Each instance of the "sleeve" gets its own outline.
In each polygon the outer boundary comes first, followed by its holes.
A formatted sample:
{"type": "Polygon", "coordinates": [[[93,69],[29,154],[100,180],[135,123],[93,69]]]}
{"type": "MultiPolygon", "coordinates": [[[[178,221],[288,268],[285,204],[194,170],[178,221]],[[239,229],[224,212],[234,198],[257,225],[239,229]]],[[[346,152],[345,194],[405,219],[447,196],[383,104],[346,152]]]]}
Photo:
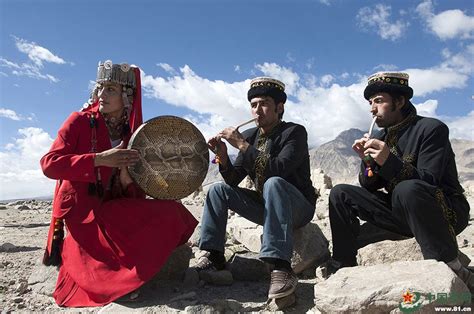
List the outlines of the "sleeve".
{"type": "Polygon", "coordinates": [[[80,127],[79,123],[82,116],[77,113],[73,113],[64,123],[58,132],[58,136],[54,141],[48,153],[41,158],[40,164],[44,174],[49,178],[59,180],[59,179],[72,181],[95,182],[95,178],[94,163],[95,153],[77,154],[77,147],[80,134],[80,127]]]}
{"type": "MultiPolygon", "coordinates": [[[[232,186],[237,186],[247,175],[251,171],[247,171],[243,164],[243,155],[240,151],[233,165],[229,158],[226,169],[223,169],[221,165],[219,165],[219,170],[226,183],[232,186]]],[[[247,150],[254,148],[251,144],[247,150]]]]}
{"type": "Polygon", "coordinates": [[[366,167],[365,163],[362,160],[359,173],[359,182],[361,186],[370,191],[373,192],[384,187],[386,183],[386,182],[378,173],[379,169],[378,165],[374,162],[372,160],[371,164],[371,168],[375,174],[371,177],[365,176],[365,171],[366,167]]]}
{"type": "Polygon", "coordinates": [[[445,170],[449,150],[447,149],[449,144],[449,128],[444,124],[440,124],[423,136],[422,140],[416,160],[416,167],[408,160],[404,160],[391,153],[386,161],[380,169],[379,174],[393,185],[405,180],[412,179],[420,179],[432,185],[438,186],[445,170]]]}

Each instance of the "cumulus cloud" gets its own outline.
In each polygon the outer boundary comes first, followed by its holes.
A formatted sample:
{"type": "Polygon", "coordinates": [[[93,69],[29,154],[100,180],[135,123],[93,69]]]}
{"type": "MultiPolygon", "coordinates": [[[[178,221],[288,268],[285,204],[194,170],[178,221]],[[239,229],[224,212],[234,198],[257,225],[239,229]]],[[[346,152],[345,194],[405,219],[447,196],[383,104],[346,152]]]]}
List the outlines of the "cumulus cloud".
{"type": "Polygon", "coordinates": [[[39,67],[43,67],[43,62],[47,62],[59,64],[67,63],[63,59],[58,56],[53,54],[49,49],[40,46],[33,42],[29,42],[25,40],[20,38],[14,37],[16,46],[20,52],[27,54],[29,59],[35,64],[39,67]]]}
{"type": "Polygon", "coordinates": [[[364,7],[359,10],[356,18],[360,27],[364,30],[368,31],[375,30],[380,37],[385,40],[390,40],[394,41],[402,37],[409,25],[409,23],[403,20],[391,21],[391,6],[380,4],[378,4],[373,7],[364,7]]]}
{"type": "Polygon", "coordinates": [[[170,65],[167,63],[158,63],[157,66],[161,67],[163,70],[170,74],[175,75],[177,73],[175,69],[170,65]]]}
{"type": "MultiPolygon", "coordinates": [[[[48,63],[63,64],[67,63],[64,59],[54,54],[47,48],[37,45],[36,43],[27,41],[27,40],[12,36],[19,51],[27,55],[29,62],[24,63],[20,63],[8,60],[4,58],[0,57],[0,67],[2,67],[10,69],[13,75],[22,76],[38,79],[45,79],[55,83],[60,81],[54,75],[41,73],[44,67],[44,62],[48,63]]],[[[75,64],[70,62],[71,66],[75,64]]]]}
{"type": "Polygon", "coordinates": [[[474,38],[474,16],[467,15],[462,11],[458,9],[451,10],[447,10],[437,14],[434,13],[433,4],[431,0],[425,0],[417,6],[416,10],[427,26],[429,31],[433,33],[441,39],[444,40],[456,38],[466,39],[470,39],[474,38]]]}
{"type": "Polygon", "coordinates": [[[464,50],[456,54],[448,53],[443,50],[442,55],[447,58],[439,65],[424,69],[410,68],[403,71],[410,73],[410,81],[416,96],[425,96],[433,92],[440,91],[453,88],[457,89],[461,89],[466,87],[474,70],[474,45],[470,44],[464,50]]]}
{"type": "Polygon", "coordinates": [[[430,117],[440,119],[449,126],[450,132],[450,138],[465,139],[469,140],[474,141],[474,129],[472,123],[474,120],[474,109],[465,116],[448,116],[438,115],[436,111],[438,107],[438,100],[429,99],[423,103],[418,104],[414,104],[417,109],[418,114],[422,116],[430,117]]]}
{"type": "MultiPolygon", "coordinates": [[[[329,74],[318,77],[311,75],[301,75],[293,70],[274,63],[255,64],[255,76],[267,75],[282,80],[287,86],[288,101],[285,105],[284,120],[302,124],[307,128],[309,136],[309,146],[314,147],[331,140],[341,132],[350,128],[368,129],[371,121],[370,107],[362,96],[367,77],[362,75],[352,74],[353,82],[341,84],[343,76],[346,80],[350,74],[329,74]]],[[[246,96],[250,80],[238,82],[227,82],[219,80],[210,80],[195,73],[188,65],[179,69],[180,74],[167,78],[158,76],[144,75],[142,81],[146,96],[158,99],[169,104],[190,109],[193,113],[186,117],[194,123],[203,133],[206,138],[213,136],[225,127],[238,125],[250,117],[250,109],[246,96]]],[[[451,58],[446,60],[441,64],[430,69],[405,69],[411,76],[411,82],[417,97],[448,88],[460,88],[461,84],[467,85],[467,77],[460,68],[462,61],[455,67],[456,54],[451,54],[451,58]],[[434,76],[438,80],[431,80],[434,76]]],[[[437,100],[428,100],[416,106],[422,115],[448,119],[448,117],[439,117],[436,112],[438,105],[437,100]]],[[[457,128],[467,127],[468,125],[461,123],[465,117],[455,118],[457,128]]],[[[453,134],[465,138],[462,133],[454,131],[453,134]]]]}
{"type": "Polygon", "coordinates": [[[32,114],[28,117],[25,117],[16,113],[16,112],[10,109],[4,108],[0,108],[0,117],[1,117],[13,120],[15,121],[26,120],[32,121],[34,118],[34,114],[32,114]]]}
{"type": "Polygon", "coordinates": [[[18,130],[18,136],[5,146],[5,148],[0,150],[0,180],[2,183],[0,186],[0,199],[6,199],[30,197],[51,195],[54,187],[54,181],[46,178],[41,171],[39,164],[39,160],[48,150],[53,140],[45,131],[40,128],[28,127],[30,128],[23,128],[18,130]]]}

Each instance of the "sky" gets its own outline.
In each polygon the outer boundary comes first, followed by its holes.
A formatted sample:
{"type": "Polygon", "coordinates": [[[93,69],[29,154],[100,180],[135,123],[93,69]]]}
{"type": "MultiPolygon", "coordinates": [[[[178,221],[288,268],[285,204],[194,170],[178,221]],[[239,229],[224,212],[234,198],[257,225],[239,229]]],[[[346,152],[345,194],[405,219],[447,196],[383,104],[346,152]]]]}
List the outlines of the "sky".
{"type": "Polygon", "coordinates": [[[474,66],[474,6],[472,0],[400,0],[396,1],[332,0],[240,0],[116,1],[0,0],[0,200],[51,195],[55,182],[43,176],[38,161],[48,150],[64,120],[87,101],[96,76],[98,62],[108,60],[118,63],[125,62],[139,66],[142,71],[144,121],[160,115],[176,115],[192,121],[208,139],[227,126],[235,126],[250,119],[250,108],[246,95],[251,78],[258,76],[271,76],[285,82],[288,99],[283,120],[303,124],[308,131],[310,148],[334,139],[341,132],[350,128],[368,129],[371,121],[370,108],[363,95],[368,75],[380,71],[406,71],[410,76],[409,83],[414,89],[413,102],[421,115],[439,118],[450,127],[450,137],[473,140],[474,108],[473,70],[474,66]]]}

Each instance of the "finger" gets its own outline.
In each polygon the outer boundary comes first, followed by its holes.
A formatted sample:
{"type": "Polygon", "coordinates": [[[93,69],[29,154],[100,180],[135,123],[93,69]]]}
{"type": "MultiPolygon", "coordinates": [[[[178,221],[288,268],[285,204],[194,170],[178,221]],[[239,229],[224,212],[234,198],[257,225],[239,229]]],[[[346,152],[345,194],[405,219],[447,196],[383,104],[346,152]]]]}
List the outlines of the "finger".
{"type": "Polygon", "coordinates": [[[367,133],[366,132],[363,136],[363,138],[369,139],[370,137],[371,136],[367,133]]]}

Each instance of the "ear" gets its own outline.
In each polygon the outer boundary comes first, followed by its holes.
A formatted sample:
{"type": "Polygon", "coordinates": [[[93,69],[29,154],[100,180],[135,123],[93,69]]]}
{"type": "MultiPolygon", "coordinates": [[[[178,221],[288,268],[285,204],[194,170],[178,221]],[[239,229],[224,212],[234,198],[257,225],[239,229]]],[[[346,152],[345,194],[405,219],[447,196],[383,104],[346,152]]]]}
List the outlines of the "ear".
{"type": "Polygon", "coordinates": [[[401,96],[396,100],[395,101],[395,105],[397,110],[401,110],[401,109],[405,104],[406,99],[405,96],[401,96]]]}
{"type": "Polygon", "coordinates": [[[284,104],[285,103],[281,102],[277,104],[277,113],[279,114],[283,112],[284,110],[284,104]]]}

